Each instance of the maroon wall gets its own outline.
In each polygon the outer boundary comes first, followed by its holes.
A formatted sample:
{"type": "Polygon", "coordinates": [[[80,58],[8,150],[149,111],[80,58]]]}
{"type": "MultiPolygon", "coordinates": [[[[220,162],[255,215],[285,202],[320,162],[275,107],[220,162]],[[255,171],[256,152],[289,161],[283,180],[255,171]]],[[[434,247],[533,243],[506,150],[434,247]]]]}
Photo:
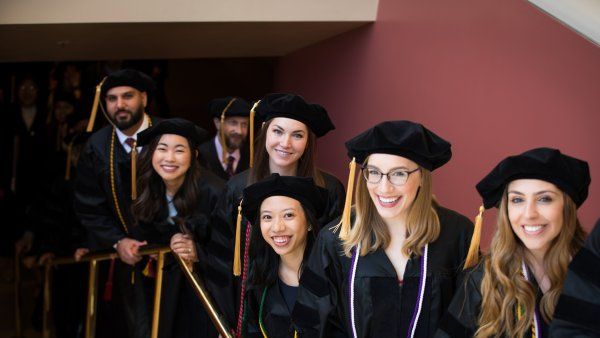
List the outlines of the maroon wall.
{"type": "MultiPolygon", "coordinates": [[[[342,142],[380,121],[394,119],[407,119],[420,122],[453,143],[454,156],[449,164],[435,172],[435,193],[442,204],[471,217],[475,214],[480,202],[474,186],[497,162],[506,156],[539,146],[557,147],[566,153],[589,161],[593,180],[589,198],[578,214],[588,230],[600,214],[600,49],[523,0],[490,1],[444,0],[417,1],[407,0],[380,0],[378,18],[376,23],[307,48],[282,58],[276,68],[275,89],[282,91],[293,91],[326,106],[338,128],[319,143],[319,164],[346,181],[347,160],[342,142]]],[[[485,224],[488,228],[484,235],[484,247],[489,242],[494,212],[488,212],[485,224]]]]}

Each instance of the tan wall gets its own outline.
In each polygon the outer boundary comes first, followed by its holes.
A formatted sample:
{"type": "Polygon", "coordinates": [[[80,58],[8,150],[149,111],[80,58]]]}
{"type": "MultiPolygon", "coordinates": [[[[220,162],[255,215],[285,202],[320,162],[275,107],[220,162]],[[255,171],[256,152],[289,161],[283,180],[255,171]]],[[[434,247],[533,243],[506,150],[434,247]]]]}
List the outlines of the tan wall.
{"type": "Polygon", "coordinates": [[[378,0],[218,0],[212,1],[200,0],[37,0],[0,0],[0,24],[88,23],[149,22],[252,22],[327,21],[375,21],[378,0]]]}

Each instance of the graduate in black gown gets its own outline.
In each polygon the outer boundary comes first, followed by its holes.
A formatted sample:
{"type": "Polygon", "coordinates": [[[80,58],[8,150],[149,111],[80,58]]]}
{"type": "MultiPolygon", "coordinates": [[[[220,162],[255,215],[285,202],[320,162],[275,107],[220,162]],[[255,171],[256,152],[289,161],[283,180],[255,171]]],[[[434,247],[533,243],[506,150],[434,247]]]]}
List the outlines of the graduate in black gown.
{"type": "Polygon", "coordinates": [[[273,175],[248,187],[244,191],[242,209],[246,218],[251,220],[253,241],[250,246],[250,272],[247,289],[245,314],[243,316],[246,320],[245,337],[290,337],[294,335],[295,327],[291,319],[291,313],[294,307],[302,268],[307,260],[319,230],[318,217],[324,210],[327,191],[315,185],[313,179],[300,177],[273,175]]]}
{"type": "MultiPolygon", "coordinates": [[[[489,252],[479,262],[477,256],[465,264],[474,268],[466,272],[464,284],[458,290],[443,320],[436,337],[549,337],[549,326],[572,256],[582,247],[585,234],[577,218],[577,209],[586,199],[590,182],[589,168],[587,162],[562,154],[559,150],[548,148],[536,148],[503,160],[484,178],[477,184],[477,190],[482,197],[485,208],[498,207],[496,228],[489,252]]],[[[476,226],[478,233],[482,227],[476,226]]]]}
{"type": "MultiPolygon", "coordinates": [[[[101,324],[104,315],[108,316],[106,325],[97,325],[99,335],[104,329],[111,337],[145,338],[149,335],[150,325],[150,304],[154,280],[146,279],[142,273],[144,264],[138,264],[142,258],[138,253],[139,246],[146,245],[143,236],[133,224],[133,218],[131,214],[132,190],[132,163],[138,150],[135,144],[138,133],[156,123],[156,119],[146,114],[146,107],[154,87],[153,79],[142,73],[128,68],[109,75],[98,85],[97,98],[101,106],[94,109],[98,114],[105,112],[110,124],[100,129],[90,137],[79,158],[75,188],[74,209],[81,223],[87,231],[90,251],[115,249],[120,258],[111,262],[102,298],[107,302],[108,311],[102,311],[102,302],[100,306],[98,320],[101,324]]],[[[88,127],[93,127],[95,117],[93,112],[88,127]]]]}
{"type": "Polygon", "coordinates": [[[200,159],[202,164],[218,176],[227,181],[231,176],[242,172],[249,168],[249,149],[247,140],[249,128],[249,121],[250,107],[246,101],[238,97],[226,97],[214,99],[209,102],[208,109],[212,117],[217,133],[215,137],[208,140],[200,145],[200,159]]]}
{"type": "Polygon", "coordinates": [[[551,324],[550,337],[600,337],[600,322],[598,318],[600,311],[600,220],[598,220],[594,228],[588,237],[585,244],[570,263],[563,289],[554,313],[554,319],[551,324]]]}
{"type": "MultiPolygon", "coordinates": [[[[137,225],[143,233],[148,244],[169,245],[173,252],[189,263],[192,270],[199,270],[198,253],[206,243],[208,236],[210,215],[216,204],[225,182],[208,170],[200,166],[199,159],[198,146],[208,136],[207,132],[185,119],[175,118],[162,121],[140,133],[138,139],[138,144],[145,147],[139,157],[138,178],[138,187],[140,194],[133,205],[132,210],[137,225]]],[[[215,337],[217,333],[175,258],[168,254],[165,259],[159,328],[159,337],[215,337]]]]}
{"type": "Polygon", "coordinates": [[[250,227],[247,227],[247,220],[241,215],[240,221],[236,224],[238,209],[244,188],[274,173],[286,176],[312,177],[316,184],[328,191],[326,211],[319,220],[319,224],[325,224],[341,214],[344,198],[344,189],[342,184],[336,177],[321,170],[316,165],[316,140],[335,128],[322,105],[307,103],[301,96],[290,94],[267,94],[255,107],[256,116],[264,122],[254,144],[255,154],[253,167],[231,178],[227,183],[223,195],[215,212],[218,222],[214,223],[209,247],[211,263],[207,264],[211,269],[208,274],[210,278],[206,286],[213,290],[218,290],[219,295],[214,297],[218,308],[224,315],[230,326],[240,333],[242,320],[239,309],[243,303],[240,299],[242,281],[247,279],[249,241],[245,240],[250,236],[250,227]]]}
{"type": "Polygon", "coordinates": [[[387,121],[379,124],[346,142],[351,164],[348,195],[343,215],[320,232],[316,245],[302,276],[298,298],[293,316],[302,337],[431,337],[457,286],[457,277],[467,253],[473,229],[472,224],[466,217],[438,205],[433,196],[432,171],[447,163],[451,157],[451,145],[422,125],[408,121],[387,121]],[[360,170],[355,197],[356,205],[351,209],[351,193],[354,182],[354,170],[360,170]]]}

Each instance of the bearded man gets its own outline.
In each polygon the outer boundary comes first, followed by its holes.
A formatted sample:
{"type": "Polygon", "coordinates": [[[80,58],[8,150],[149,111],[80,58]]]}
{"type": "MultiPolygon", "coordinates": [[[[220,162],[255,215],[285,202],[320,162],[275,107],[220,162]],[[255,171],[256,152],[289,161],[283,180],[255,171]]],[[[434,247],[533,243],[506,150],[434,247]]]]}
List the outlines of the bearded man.
{"type": "Polygon", "coordinates": [[[208,107],[209,111],[213,119],[217,132],[215,137],[207,141],[200,146],[201,161],[204,166],[223,179],[227,180],[232,176],[249,168],[249,152],[247,142],[246,143],[248,133],[250,108],[247,102],[238,97],[226,97],[211,100],[208,107]]]}

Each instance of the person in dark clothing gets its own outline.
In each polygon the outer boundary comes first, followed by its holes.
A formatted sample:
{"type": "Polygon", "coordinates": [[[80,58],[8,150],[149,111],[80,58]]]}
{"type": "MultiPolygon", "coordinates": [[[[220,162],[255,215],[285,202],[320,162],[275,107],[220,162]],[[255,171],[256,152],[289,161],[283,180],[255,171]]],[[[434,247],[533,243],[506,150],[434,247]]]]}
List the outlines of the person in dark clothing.
{"type": "MultiPolygon", "coordinates": [[[[106,109],[100,104],[100,110],[105,113],[110,123],[92,135],[83,150],[78,163],[74,206],[81,223],[87,231],[90,250],[115,248],[120,258],[111,262],[109,275],[114,276],[112,281],[108,280],[104,295],[106,299],[113,299],[115,308],[109,313],[115,317],[110,323],[125,322],[127,328],[124,333],[114,329],[113,334],[134,338],[148,337],[149,333],[150,309],[148,295],[154,283],[142,274],[141,257],[138,252],[139,248],[146,244],[142,234],[132,225],[131,202],[134,195],[131,173],[138,149],[136,145],[137,134],[158,122],[145,113],[148,97],[154,88],[152,80],[145,74],[129,69],[113,72],[100,83],[97,92],[97,102],[103,101],[106,105],[106,109]],[[113,283],[116,287],[115,298],[111,296],[113,283]]],[[[96,107],[93,111],[88,129],[92,129],[96,107]]]]}
{"type": "Polygon", "coordinates": [[[600,337],[600,323],[597,318],[600,311],[600,218],[587,239],[585,244],[570,263],[564,285],[554,313],[554,318],[551,324],[550,337],[600,337]]]}
{"type": "Polygon", "coordinates": [[[536,148],[503,160],[477,184],[477,189],[483,200],[483,208],[498,207],[497,227],[489,251],[478,263],[475,259],[467,267],[474,266],[465,273],[464,285],[459,286],[435,337],[549,337],[549,328],[571,258],[583,245],[585,234],[577,217],[577,209],[587,199],[590,177],[588,163],[563,154],[558,150],[549,148],[536,148]]]}
{"type": "Polygon", "coordinates": [[[246,298],[247,302],[246,312],[243,317],[248,322],[245,326],[245,337],[292,337],[295,330],[291,315],[294,306],[302,268],[308,258],[319,230],[318,218],[324,211],[327,193],[325,189],[316,186],[311,177],[280,176],[276,173],[244,189],[242,208],[245,217],[252,221],[252,236],[255,240],[251,241],[249,275],[246,298]]]}
{"type": "MultiPolygon", "coordinates": [[[[198,257],[204,250],[208,236],[210,216],[224,185],[223,181],[205,168],[201,168],[198,157],[198,146],[207,136],[207,132],[185,119],[175,118],[164,120],[140,133],[138,144],[145,147],[141,154],[139,164],[139,182],[140,195],[133,205],[132,210],[135,221],[149,244],[170,245],[173,252],[188,262],[193,270],[201,270],[198,257]]],[[[174,257],[168,255],[165,261],[159,327],[159,337],[216,337],[216,332],[205,311],[174,257]]]]}
{"type": "Polygon", "coordinates": [[[460,271],[468,250],[473,228],[472,223],[464,216],[438,205],[433,196],[432,172],[449,161],[452,155],[449,143],[420,124],[408,121],[387,121],[379,124],[346,142],[349,157],[352,159],[346,205],[343,215],[321,231],[301,278],[297,301],[292,314],[300,337],[432,337],[457,287],[460,271]],[[354,170],[358,164],[362,168],[355,195],[356,205],[351,209],[352,188],[354,184],[354,170]]]}
{"type": "Polygon", "coordinates": [[[215,222],[212,227],[211,238],[208,248],[210,260],[207,283],[208,289],[220,291],[215,298],[217,306],[228,322],[230,326],[236,328],[236,332],[240,333],[242,320],[240,316],[243,303],[241,288],[247,278],[248,256],[250,229],[247,225],[247,220],[241,215],[237,216],[243,190],[247,186],[275,173],[286,176],[312,177],[316,184],[328,191],[326,210],[318,221],[321,226],[339,216],[343,208],[344,194],[344,187],[337,178],[319,169],[316,165],[316,139],[335,129],[325,109],[321,105],[308,103],[298,94],[267,94],[255,108],[257,117],[264,122],[256,140],[256,153],[253,167],[233,177],[228,181],[215,211],[215,222]],[[234,277],[230,277],[233,269],[234,277]]]}
{"type": "Polygon", "coordinates": [[[249,125],[249,120],[250,108],[247,102],[238,97],[227,97],[212,100],[209,104],[208,108],[211,115],[217,131],[217,135],[213,138],[200,145],[201,162],[206,167],[222,179],[227,180],[232,176],[248,169],[249,165],[249,150],[247,140],[249,125]]]}

